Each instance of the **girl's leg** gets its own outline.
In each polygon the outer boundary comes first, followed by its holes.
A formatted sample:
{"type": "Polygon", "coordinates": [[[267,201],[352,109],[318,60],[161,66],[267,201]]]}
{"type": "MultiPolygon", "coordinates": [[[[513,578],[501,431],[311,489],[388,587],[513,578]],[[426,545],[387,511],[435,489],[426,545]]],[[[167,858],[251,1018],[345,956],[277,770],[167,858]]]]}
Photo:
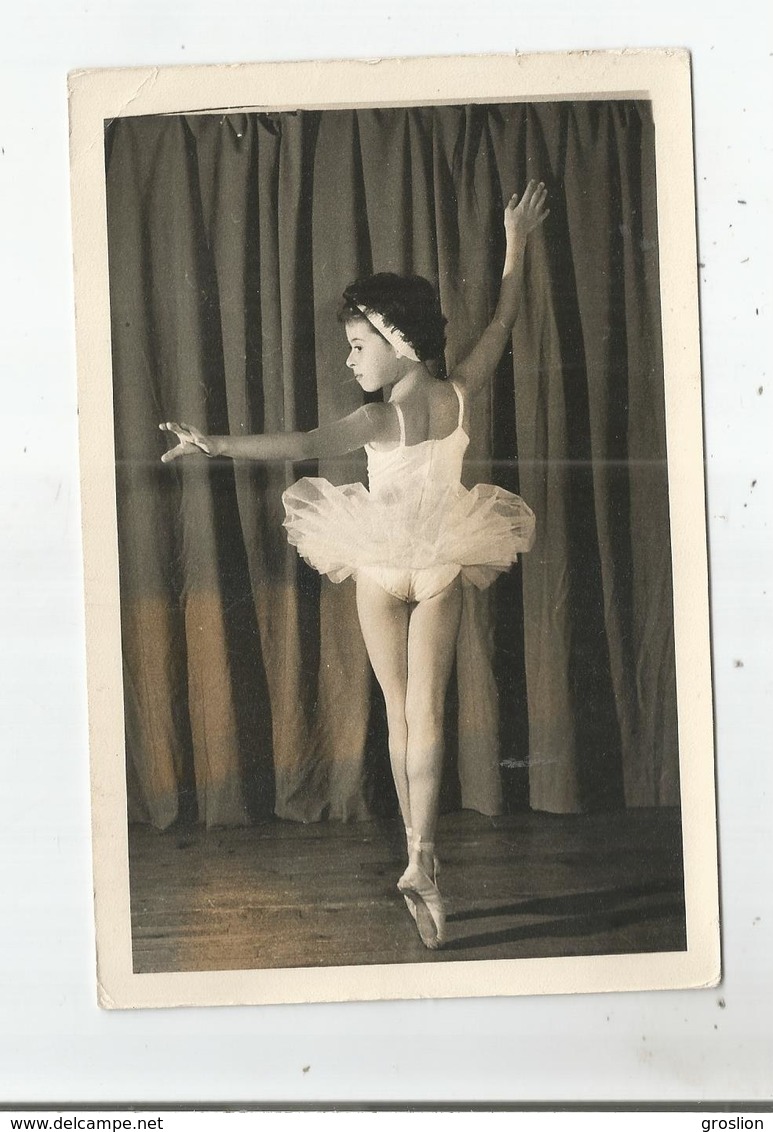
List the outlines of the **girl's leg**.
{"type": "Polygon", "coordinates": [[[403,822],[408,829],[412,826],[406,765],[407,740],[406,703],[408,664],[408,640],[409,606],[402,600],[387,592],[364,573],[357,574],[356,587],[357,607],[361,629],[370,661],[385,698],[389,736],[390,761],[403,822]]]}
{"type": "Polygon", "coordinates": [[[428,848],[419,850],[415,858],[431,879],[434,871],[432,847],[437,823],[444,748],[443,726],[446,692],[455,654],[462,604],[461,578],[457,578],[434,597],[419,602],[412,611],[408,627],[407,680],[405,711],[408,732],[406,766],[410,812],[414,843],[426,843],[428,848]]]}

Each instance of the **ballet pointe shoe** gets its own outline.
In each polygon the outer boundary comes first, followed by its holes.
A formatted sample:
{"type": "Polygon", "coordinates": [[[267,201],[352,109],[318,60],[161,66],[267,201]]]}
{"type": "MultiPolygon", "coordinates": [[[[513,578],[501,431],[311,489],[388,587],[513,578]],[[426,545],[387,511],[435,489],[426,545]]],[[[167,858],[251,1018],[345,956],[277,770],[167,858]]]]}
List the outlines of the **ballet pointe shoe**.
{"type": "MultiPolygon", "coordinates": [[[[417,916],[414,902],[406,895],[404,895],[404,900],[408,911],[414,921],[416,921],[417,916]]],[[[406,826],[405,831],[409,858],[412,844],[412,829],[406,826]]]]}
{"type": "MultiPolygon", "coordinates": [[[[416,906],[414,902],[408,895],[404,895],[405,904],[413,920],[416,921],[417,917],[416,906]]],[[[437,857],[433,855],[433,873],[431,879],[437,886],[437,881],[440,871],[440,865],[437,857]]],[[[412,829],[406,826],[405,830],[409,859],[413,840],[412,829]]]]}
{"type": "MultiPolygon", "coordinates": [[[[436,883],[423,868],[418,859],[414,859],[409,863],[408,867],[398,882],[397,888],[412,907],[412,911],[421,940],[428,949],[437,949],[442,946],[445,938],[445,909],[443,900],[436,883]]],[[[414,842],[412,848],[416,851],[415,856],[420,858],[420,853],[434,848],[429,844],[414,842]]]]}

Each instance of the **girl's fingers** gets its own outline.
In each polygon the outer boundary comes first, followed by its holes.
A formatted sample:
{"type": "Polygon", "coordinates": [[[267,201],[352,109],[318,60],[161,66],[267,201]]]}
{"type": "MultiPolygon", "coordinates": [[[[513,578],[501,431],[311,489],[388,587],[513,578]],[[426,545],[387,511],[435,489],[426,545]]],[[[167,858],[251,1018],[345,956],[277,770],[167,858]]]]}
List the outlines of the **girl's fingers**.
{"type": "Polygon", "coordinates": [[[525,188],[521,198],[521,205],[527,206],[534,192],[534,183],[531,179],[525,188]]]}
{"type": "Polygon", "coordinates": [[[181,439],[179,443],[173,448],[162,454],[161,459],[162,463],[170,463],[187,454],[201,451],[199,446],[185,439],[181,439]]]}
{"type": "Polygon", "coordinates": [[[163,422],[158,425],[160,430],[169,432],[176,436],[181,443],[202,448],[205,452],[210,453],[210,448],[203,434],[193,427],[188,425],[183,422],[163,422]]]}
{"type": "Polygon", "coordinates": [[[507,209],[514,211],[519,204],[525,209],[531,209],[539,207],[547,197],[547,189],[544,183],[531,179],[526,186],[522,195],[519,200],[518,194],[513,194],[510,198],[507,204],[507,209]]]}
{"type": "Polygon", "coordinates": [[[199,448],[209,455],[211,451],[206,438],[199,430],[194,427],[181,422],[179,426],[181,438],[187,442],[199,448]]]}
{"type": "Polygon", "coordinates": [[[209,456],[209,448],[203,445],[198,445],[193,433],[187,426],[176,421],[162,421],[158,426],[162,432],[171,432],[172,436],[177,437],[178,443],[162,455],[161,460],[162,464],[170,464],[180,456],[184,456],[188,452],[196,452],[196,448],[203,447],[209,456]]]}
{"type": "Polygon", "coordinates": [[[535,217],[541,221],[547,213],[545,206],[547,199],[547,191],[543,185],[534,197],[532,201],[532,211],[535,217]]]}

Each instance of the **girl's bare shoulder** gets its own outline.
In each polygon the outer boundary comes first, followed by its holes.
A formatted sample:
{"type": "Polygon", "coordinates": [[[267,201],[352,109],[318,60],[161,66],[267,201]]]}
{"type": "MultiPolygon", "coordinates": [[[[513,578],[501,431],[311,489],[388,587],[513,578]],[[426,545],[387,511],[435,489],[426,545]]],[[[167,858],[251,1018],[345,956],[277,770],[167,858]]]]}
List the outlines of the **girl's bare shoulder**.
{"type": "Polygon", "coordinates": [[[424,440],[441,438],[452,432],[458,422],[459,404],[458,398],[450,382],[446,380],[434,379],[433,381],[412,392],[411,396],[400,402],[405,419],[409,443],[416,443],[424,440]]]}
{"type": "Polygon", "coordinates": [[[373,432],[371,440],[388,442],[399,436],[399,425],[397,413],[394,405],[390,403],[378,402],[371,402],[364,405],[358,411],[368,422],[373,432]]]}

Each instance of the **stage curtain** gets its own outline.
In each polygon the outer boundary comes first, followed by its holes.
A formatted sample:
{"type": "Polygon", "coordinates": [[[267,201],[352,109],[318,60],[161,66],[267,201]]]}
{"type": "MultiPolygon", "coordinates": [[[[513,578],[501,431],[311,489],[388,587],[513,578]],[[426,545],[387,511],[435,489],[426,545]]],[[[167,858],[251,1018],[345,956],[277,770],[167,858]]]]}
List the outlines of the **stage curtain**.
{"type": "Polygon", "coordinates": [[[524,303],[512,344],[490,389],[474,406],[465,482],[492,481],[521,493],[537,513],[538,537],[534,550],[488,592],[466,591],[456,666],[448,701],[448,758],[442,805],[490,814],[527,807],[557,812],[677,803],[678,773],[663,380],[660,338],[653,123],[646,102],[618,101],[121,118],[106,125],[106,167],[122,630],[130,816],[164,827],[182,817],[212,825],[248,823],[271,815],[297,820],[350,819],[397,812],[387,764],[384,716],[357,625],[353,582],[333,586],[301,562],[283,535],[281,490],[300,475],[318,473],[342,484],[365,476],[363,454],[307,466],[195,459],[162,466],[160,420],[180,419],[216,434],[307,429],[357,408],[362,395],[343,365],[347,346],[336,315],[344,285],[373,269],[421,273],[436,282],[449,323],[447,366],[463,357],[492,315],[503,257],[502,203],[533,176],[547,182],[552,215],[528,250],[524,303]]]}

